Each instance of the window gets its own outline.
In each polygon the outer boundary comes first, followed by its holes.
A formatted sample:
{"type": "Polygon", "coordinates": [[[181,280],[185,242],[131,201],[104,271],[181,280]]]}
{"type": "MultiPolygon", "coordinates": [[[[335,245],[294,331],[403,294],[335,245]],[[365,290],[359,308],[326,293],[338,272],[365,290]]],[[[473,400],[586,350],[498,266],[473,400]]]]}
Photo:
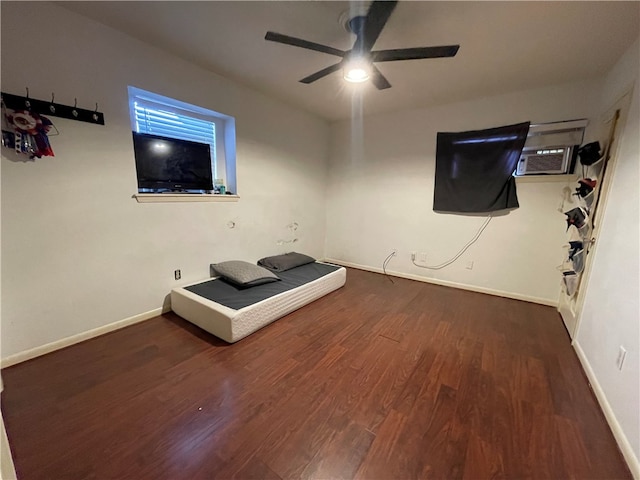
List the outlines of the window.
{"type": "MultiPolygon", "coordinates": [[[[157,143],[157,147],[180,149],[193,162],[197,156],[209,156],[210,160],[205,166],[207,170],[206,174],[213,181],[214,193],[226,193],[237,194],[235,160],[235,118],[210,110],[139,89],[134,87],[128,87],[131,121],[134,138],[139,193],[156,193],[165,189],[172,189],[171,184],[180,187],[184,178],[180,178],[180,170],[185,168],[172,168],[176,165],[157,165],[154,176],[162,178],[163,182],[158,182],[158,188],[154,188],[148,177],[141,178],[141,165],[154,159],[141,159],[143,149],[151,140],[176,139],[175,143],[168,140],[163,144],[157,143]],[[203,153],[203,145],[197,145],[191,142],[208,145],[208,153],[203,153]]],[[[205,191],[192,181],[186,183],[183,191],[190,193],[205,191]]],[[[146,166],[145,172],[154,171],[146,166]]],[[[200,179],[206,175],[201,171],[200,179]]],[[[173,162],[175,157],[165,163],[173,162]]]]}
{"type": "Polygon", "coordinates": [[[588,122],[584,119],[531,125],[516,171],[513,176],[548,175],[561,175],[573,172],[577,154],[577,147],[582,143],[585,129],[588,122]]]}

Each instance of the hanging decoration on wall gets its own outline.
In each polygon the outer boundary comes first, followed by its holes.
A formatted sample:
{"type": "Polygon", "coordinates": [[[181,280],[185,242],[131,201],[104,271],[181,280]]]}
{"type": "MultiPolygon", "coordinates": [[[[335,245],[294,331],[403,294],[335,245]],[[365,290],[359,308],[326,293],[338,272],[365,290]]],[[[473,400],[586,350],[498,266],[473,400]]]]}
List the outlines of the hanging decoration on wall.
{"type": "Polygon", "coordinates": [[[584,203],[584,205],[588,212],[592,207],[595,195],[595,188],[597,184],[597,180],[589,178],[581,178],[578,182],[578,187],[576,187],[576,193],[572,194],[579,197],[584,203]]]}
{"type": "Polygon", "coordinates": [[[573,194],[582,198],[586,197],[592,193],[597,183],[597,180],[589,178],[582,178],[578,180],[578,187],[576,187],[576,193],[573,194]]]}
{"type": "Polygon", "coordinates": [[[576,207],[566,212],[565,211],[567,226],[567,231],[572,224],[579,229],[583,228],[587,224],[589,220],[588,215],[585,208],[580,207],[576,207]]]}
{"type": "Polygon", "coordinates": [[[57,130],[51,121],[45,116],[25,110],[14,111],[10,109],[3,108],[3,117],[2,142],[3,146],[14,149],[16,153],[28,155],[30,159],[46,156],[55,156],[49,141],[48,134],[53,130],[57,134],[57,130]]]}
{"type": "Polygon", "coordinates": [[[578,149],[578,155],[580,159],[580,163],[585,166],[589,166],[594,164],[602,158],[600,152],[600,142],[596,141],[583,146],[578,149]]]}
{"type": "Polygon", "coordinates": [[[2,108],[2,146],[13,149],[16,153],[27,155],[29,159],[40,158],[44,156],[55,156],[49,141],[49,136],[60,134],[53,123],[45,114],[63,118],[104,125],[104,115],[98,111],[98,104],[94,111],[78,108],[76,98],[73,107],[55,103],[55,97],[52,93],[51,102],[29,98],[29,89],[26,87],[26,97],[1,92],[1,100],[2,108]]]}

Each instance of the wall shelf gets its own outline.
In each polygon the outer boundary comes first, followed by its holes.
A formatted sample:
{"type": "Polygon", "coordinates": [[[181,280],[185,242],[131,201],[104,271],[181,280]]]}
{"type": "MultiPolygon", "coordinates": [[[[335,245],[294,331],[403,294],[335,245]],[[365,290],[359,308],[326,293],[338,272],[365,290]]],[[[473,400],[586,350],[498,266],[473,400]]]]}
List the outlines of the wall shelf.
{"type": "Polygon", "coordinates": [[[241,198],[237,195],[226,195],[204,194],[135,194],[131,197],[135,198],[138,203],[165,203],[188,202],[237,202],[241,198]]]}
{"type": "Polygon", "coordinates": [[[577,181],[578,177],[578,174],[563,174],[561,175],[536,175],[516,176],[516,183],[544,183],[561,182],[566,183],[570,182],[577,181]]]}

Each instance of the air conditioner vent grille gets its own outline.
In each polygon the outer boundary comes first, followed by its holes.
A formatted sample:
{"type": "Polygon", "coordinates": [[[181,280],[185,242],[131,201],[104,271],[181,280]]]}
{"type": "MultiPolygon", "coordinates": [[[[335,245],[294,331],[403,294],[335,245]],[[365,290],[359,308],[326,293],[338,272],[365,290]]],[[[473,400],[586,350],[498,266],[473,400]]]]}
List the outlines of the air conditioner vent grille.
{"type": "Polygon", "coordinates": [[[557,171],[562,165],[564,157],[564,153],[554,154],[531,155],[527,157],[527,171],[530,172],[557,171]]]}

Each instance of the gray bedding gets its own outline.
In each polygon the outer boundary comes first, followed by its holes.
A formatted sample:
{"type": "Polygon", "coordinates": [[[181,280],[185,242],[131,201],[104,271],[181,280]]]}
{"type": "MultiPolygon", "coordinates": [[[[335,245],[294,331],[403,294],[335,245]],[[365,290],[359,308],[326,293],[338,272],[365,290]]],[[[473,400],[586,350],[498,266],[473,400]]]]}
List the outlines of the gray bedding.
{"type": "Polygon", "coordinates": [[[291,252],[285,254],[262,258],[256,263],[260,266],[277,272],[282,272],[306,264],[315,262],[315,259],[309,256],[295,252],[291,252]]]}
{"type": "Polygon", "coordinates": [[[220,278],[207,281],[184,288],[189,291],[227,307],[237,310],[313,281],[339,269],[338,266],[313,262],[277,274],[281,281],[266,284],[244,289],[240,289],[220,278]]]}

